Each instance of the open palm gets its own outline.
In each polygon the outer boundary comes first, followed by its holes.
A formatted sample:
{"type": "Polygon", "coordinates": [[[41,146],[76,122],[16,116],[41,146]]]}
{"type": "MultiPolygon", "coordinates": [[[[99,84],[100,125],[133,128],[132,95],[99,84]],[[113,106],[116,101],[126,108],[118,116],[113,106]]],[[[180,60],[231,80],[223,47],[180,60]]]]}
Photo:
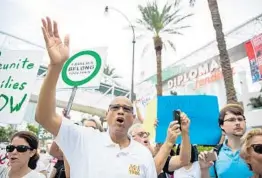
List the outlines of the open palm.
{"type": "Polygon", "coordinates": [[[46,44],[47,49],[50,59],[50,64],[53,65],[63,64],[68,58],[69,56],[69,35],[65,36],[64,41],[64,43],[62,43],[61,38],[60,40],[57,24],[54,20],[53,25],[49,17],[45,18],[47,19],[42,19],[42,23],[43,25],[42,29],[44,37],[46,44]]]}

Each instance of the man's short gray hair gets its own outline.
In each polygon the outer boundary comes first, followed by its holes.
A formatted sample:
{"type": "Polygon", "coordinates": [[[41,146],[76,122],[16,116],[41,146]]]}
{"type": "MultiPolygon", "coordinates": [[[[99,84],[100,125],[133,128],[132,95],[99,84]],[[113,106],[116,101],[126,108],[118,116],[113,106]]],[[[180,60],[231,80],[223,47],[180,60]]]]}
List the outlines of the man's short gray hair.
{"type": "Polygon", "coordinates": [[[133,136],[132,135],[135,129],[139,128],[143,128],[143,125],[141,123],[138,123],[134,124],[129,128],[128,133],[129,136],[133,136]]]}

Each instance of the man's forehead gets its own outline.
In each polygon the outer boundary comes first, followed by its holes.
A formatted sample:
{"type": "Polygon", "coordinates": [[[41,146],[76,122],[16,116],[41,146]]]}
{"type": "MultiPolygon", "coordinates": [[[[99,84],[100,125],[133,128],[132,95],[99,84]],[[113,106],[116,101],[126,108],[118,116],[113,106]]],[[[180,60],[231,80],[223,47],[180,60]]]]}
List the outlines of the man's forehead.
{"type": "Polygon", "coordinates": [[[136,128],[135,131],[138,132],[144,132],[146,130],[144,128],[140,127],[138,128],[136,128]]]}
{"type": "Polygon", "coordinates": [[[124,104],[130,106],[132,106],[132,104],[130,100],[126,97],[122,96],[117,96],[119,97],[114,98],[111,103],[112,104],[124,104]]]}
{"type": "Polygon", "coordinates": [[[231,112],[227,111],[225,114],[225,117],[245,117],[242,115],[237,115],[231,112]]]}

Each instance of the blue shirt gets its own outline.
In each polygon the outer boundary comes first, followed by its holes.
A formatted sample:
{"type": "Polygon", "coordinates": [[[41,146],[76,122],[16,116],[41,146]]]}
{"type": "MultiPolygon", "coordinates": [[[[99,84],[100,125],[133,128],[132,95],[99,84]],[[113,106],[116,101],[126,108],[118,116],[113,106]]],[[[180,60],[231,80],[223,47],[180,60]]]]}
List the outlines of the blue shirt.
{"type": "MultiPolygon", "coordinates": [[[[249,168],[245,161],[240,157],[240,150],[238,150],[234,152],[232,152],[231,148],[229,148],[226,144],[226,142],[224,142],[223,145],[220,150],[218,155],[218,159],[215,164],[218,177],[219,178],[235,178],[233,177],[240,178],[249,178],[253,176],[253,173],[249,168]]],[[[214,166],[212,166],[209,171],[210,171],[210,177],[215,177],[215,175],[214,166]]]]}

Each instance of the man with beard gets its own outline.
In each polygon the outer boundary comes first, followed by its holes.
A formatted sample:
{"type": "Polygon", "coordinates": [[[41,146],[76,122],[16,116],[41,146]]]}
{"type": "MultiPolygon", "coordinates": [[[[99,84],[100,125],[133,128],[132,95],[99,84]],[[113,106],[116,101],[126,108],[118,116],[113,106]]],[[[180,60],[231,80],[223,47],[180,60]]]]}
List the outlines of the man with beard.
{"type": "Polygon", "coordinates": [[[130,100],[125,97],[116,97],[109,106],[106,115],[106,119],[108,123],[108,132],[102,133],[90,127],[89,128],[76,125],[71,121],[62,117],[56,113],[56,87],[59,76],[65,62],[69,57],[69,37],[65,36],[64,43],[60,39],[56,22],[52,22],[47,16],[46,20],[42,18],[42,29],[47,49],[50,59],[50,63],[48,67],[48,72],[43,83],[39,96],[36,112],[36,121],[52,134],[56,136],[56,141],[68,160],[70,167],[70,177],[75,178],[115,178],[120,177],[129,178],[133,177],[142,178],[156,178],[157,176],[154,161],[150,152],[148,149],[128,136],[128,129],[132,126],[134,119],[134,109],[130,100]]]}
{"type": "Polygon", "coordinates": [[[244,114],[243,108],[239,105],[235,104],[228,104],[220,111],[219,120],[219,125],[224,133],[226,134],[226,139],[224,143],[220,147],[217,152],[218,152],[218,156],[216,161],[214,162],[209,159],[210,152],[204,152],[200,153],[199,157],[199,161],[201,169],[201,177],[204,178],[214,177],[223,178],[229,178],[233,177],[242,178],[247,178],[252,177],[253,173],[249,169],[248,165],[245,162],[240,156],[240,139],[244,134],[246,130],[246,120],[244,114]]]}

